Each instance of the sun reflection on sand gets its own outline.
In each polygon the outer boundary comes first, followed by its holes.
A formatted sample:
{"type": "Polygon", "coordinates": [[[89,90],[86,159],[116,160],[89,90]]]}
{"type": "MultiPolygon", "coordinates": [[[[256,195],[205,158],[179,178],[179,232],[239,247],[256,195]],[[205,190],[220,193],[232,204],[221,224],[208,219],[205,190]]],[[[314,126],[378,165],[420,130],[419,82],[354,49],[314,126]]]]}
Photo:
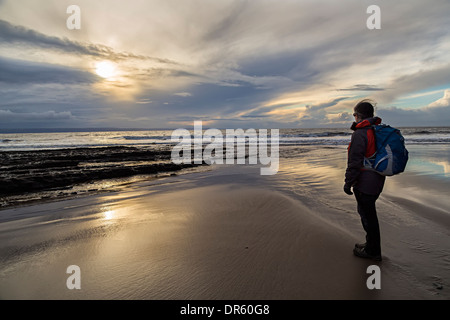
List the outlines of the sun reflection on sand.
{"type": "Polygon", "coordinates": [[[444,175],[448,176],[450,173],[450,163],[445,161],[435,161],[437,162],[431,161],[433,163],[443,168],[444,175]]]}
{"type": "Polygon", "coordinates": [[[450,163],[446,159],[442,159],[445,155],[441,156],[441,158],[434,156],[430,156],[419,154],[414,153],[415,150],[413,148],[407,168],[408,171],[412,171],[417,174],[424,175],[431,175],[431,176],[444,178],[449,177],[450,173],[450,163]]]}
{"type": "Polygon", "coordinates": [[[103,211],[103,216],[105,220],[112,220],[115,216],[115,211],[113,210],[103,211]]]}
{"type": "Polygon", "coordinates": [[[119,217],[119,213],[116,206],[110,204],[112,203],[108,202],[107,204],[103,204],[103,205],[99,207],[99,219],[106,222],[111,222],[118,219],[119,217]]]}

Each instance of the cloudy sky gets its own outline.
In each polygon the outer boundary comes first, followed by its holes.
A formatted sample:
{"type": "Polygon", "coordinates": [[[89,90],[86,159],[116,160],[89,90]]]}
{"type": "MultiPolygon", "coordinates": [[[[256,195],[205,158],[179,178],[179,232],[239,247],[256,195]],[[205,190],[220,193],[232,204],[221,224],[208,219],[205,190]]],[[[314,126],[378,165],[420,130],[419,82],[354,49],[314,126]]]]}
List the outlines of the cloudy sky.
{"type": "Polygon", "coordinates": [[[194,120],[203,120],[206,127],[225,128],[348,127],[352,120],[352,108],[359,99],[371,98],[377,101],[377,113],[387,123],[397,126],[448,126],[450,121],[450,0],[401,0],[397,1],[359,0],[328,1],[284,0],[74,0],[0,0],[0,128],[38,128],[67,127],[178,128],[192,125],[194,120]],[[81,11],[81,29],[72,31],[67,26],[67,7],[77,4],[81,11]],[[381,29],[369,30],[366,23],[371,14],[365,11],[373,3],[381,8],[381,29]]]}

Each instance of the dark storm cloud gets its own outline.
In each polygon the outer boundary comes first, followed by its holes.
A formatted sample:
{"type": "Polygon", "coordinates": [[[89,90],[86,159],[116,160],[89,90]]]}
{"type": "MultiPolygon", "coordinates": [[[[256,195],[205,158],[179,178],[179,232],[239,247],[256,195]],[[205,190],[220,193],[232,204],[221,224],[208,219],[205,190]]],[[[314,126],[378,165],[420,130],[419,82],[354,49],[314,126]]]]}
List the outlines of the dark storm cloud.
{"type": "Polygon", "coordinates": [[[98,77],[88,72],[75,69],[68,67],[57,65],[19,60],[11,59],[0,57],[0,82],[11,84],[30,84],[34,83],[38,84],[53,83],[65,84],[82,83],[94,83],[98,77]]]}
{"type": "Polygon", "coordinates": [[[176,64],[176,62],[167,59],[163,59],[134,54],[126,52],[117,52],[110,47],[98,44],[76,42],[65,38],[61,38],[53,36],[49,36],[31,29],[26,28],[22,26],[12,24],[4,20],[0,20],[0,44],[11,44],[60,51],[70,54],[78,54],[113,60],[129,59],[130,58],[134,59],[153,60],[160,63],[172,64],[176,64]]]}
{"type": "Polygon", "coordinates": [[[352,86],[354,87],[338,89],[338,91],[383,91],[386,89],[382,88],[378,88],[380,87],[364,84],[358,84],[356,85],[352,86]]]}
{"type": "Polygon", "coordinates": [[[70,111],[62,112],[57,112],[53,110],[42,112],[22,112],[24,113],[13,112],[10,110],[0,110],[0,122],[6,122],[19,120],[26,121],[32,121],[55,120],[70,120],[74,118],[70,111]]]}
{"type": "Polygon", "coordinates": [[[377,115],[386,120],[394,126],[448,126],[445,119],[450,119],[450,105],[439,107],[427,107],[419,109],[404,109],[396,107],[389,107],[377,110],[377,115]]]}
{"type": "Polygon", "coordinates": [[[320,112],[323,110],[334,106],[339,102],[343,100],[347,99],[347,97],[340,97],[328,102],[319,104],[317,105],[307,105],[306,107],[306,111],[309,113],[315,113],[320,112]]]}
{"type": "Polygon", "coordinates": [[[392,81],[388,85],[389,89],[387,89],[383,92],[375,95],[376,100],[392,101],[401,96],[413,92],[419,92],[423,90],[444,85],[450,85],[450,64],[445,65],[437,68],[426,70],[417,70],[416,72],[400,76],[392,81]]]}
{"type": "Polygon", "coordinates": [[[341,101],[348,99],[348,97],[340,97],[328,102],[315,105],[307,105],[304,113],[301,117],[300,119],[300,123],[305,124],[310,123],[315,121],[319,121],[324,122],[327,117],[328,112],[327,109],[331,107],[333,107],[341,101]]]}
{"type": "Polygon", "coordinates": [[[269,54],[263,52],[256,56],[245,58],[239,64],[241,72],[249,76],[257,77],[276,76],[283,76],[293,81],[304,82],[314,80],[314,77],[318,74],[318,70],[311,67],[311,62],[313,62],[319,53],[312,50],[299,50],[301,49],[284,52],[269,54]]]}

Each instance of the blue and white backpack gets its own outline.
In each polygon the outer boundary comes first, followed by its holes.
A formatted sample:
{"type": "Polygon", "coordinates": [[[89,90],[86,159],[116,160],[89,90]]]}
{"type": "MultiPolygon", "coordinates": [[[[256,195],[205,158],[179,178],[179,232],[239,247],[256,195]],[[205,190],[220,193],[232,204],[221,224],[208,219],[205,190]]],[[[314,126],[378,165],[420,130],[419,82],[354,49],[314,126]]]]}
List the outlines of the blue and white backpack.
{"type": "Polygon", "coordinates": [[[373,156],[364,159],[364,166],[366,169],[373,170],[384,176],[392,176],[404,172],[408,159],[409,153],[405,146],[405,140],[400,131],[400,130],[384,124],[372,126],[374,130],[377,151],[373,156]]]}

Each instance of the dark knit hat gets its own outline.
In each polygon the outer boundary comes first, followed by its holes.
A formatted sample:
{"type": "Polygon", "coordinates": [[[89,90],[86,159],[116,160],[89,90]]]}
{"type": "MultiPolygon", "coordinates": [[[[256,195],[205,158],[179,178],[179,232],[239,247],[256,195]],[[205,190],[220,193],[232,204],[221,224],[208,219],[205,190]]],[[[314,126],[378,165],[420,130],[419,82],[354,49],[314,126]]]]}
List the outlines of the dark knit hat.
{"type": "Polygon", "coordinates": [[[362,119],[370,118],[374,116],[374,105],[375,103],[373,101],[367,99],[360,101],[354,108],[354,112],[361,116],[362,119]]]}

